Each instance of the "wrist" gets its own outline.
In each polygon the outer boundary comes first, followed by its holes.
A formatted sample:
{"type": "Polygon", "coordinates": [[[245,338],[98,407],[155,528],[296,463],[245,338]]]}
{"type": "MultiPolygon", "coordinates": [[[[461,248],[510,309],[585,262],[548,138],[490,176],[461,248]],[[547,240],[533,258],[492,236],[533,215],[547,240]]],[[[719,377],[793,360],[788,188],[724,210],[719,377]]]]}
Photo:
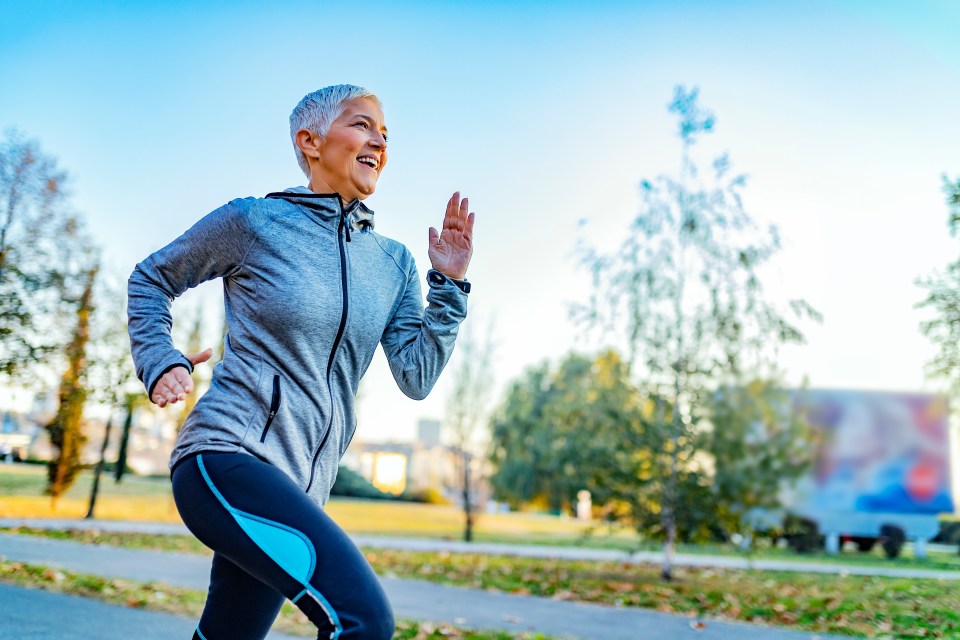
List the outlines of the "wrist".
{"type": "Polygon", "coordinates": [[[427,279],[431,287],[438,287],[442,286],[448,281],[455,285],[465,293],[469,293],[472,285],[467,281],[465,277],[457,278],[434,269],[428,270],[427,279]]]}

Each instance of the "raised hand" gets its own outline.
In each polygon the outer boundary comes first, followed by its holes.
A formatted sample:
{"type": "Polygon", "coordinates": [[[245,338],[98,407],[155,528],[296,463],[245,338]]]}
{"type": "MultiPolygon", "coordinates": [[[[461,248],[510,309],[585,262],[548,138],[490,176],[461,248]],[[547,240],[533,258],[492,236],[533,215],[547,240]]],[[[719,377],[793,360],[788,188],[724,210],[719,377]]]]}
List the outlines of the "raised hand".
{"type": "Polygon", "coordinates": [[[428,253],[433,269],[451,278],[458,280],[464,279],[473,253],[473,230],[475,213],[468,213],[468,198],[460,199],[460,192],[455,192],[447,203],[441,232],[432,226],[429,230],[429,244],[428,253]]]}
{"type": "MultiPolygon", "coordinates": [[[[165,373],[155,385],[151,400],[162,408],[170,404],[185,400],[187,395],[194,390],[194,384],[191,376],[186,367],[177,366],[165,373]]],[[[210,359],[212,355],[212,349],[208,348],[199,353],[185,355],[186,359],[194,366],[210,359]]]]}

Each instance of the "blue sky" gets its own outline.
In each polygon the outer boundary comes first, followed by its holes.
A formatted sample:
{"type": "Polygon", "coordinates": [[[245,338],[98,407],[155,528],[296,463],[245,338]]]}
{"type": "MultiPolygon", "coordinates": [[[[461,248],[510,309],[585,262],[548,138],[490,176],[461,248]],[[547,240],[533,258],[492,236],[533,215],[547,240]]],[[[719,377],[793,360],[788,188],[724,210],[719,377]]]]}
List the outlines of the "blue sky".
{"type": "MultiPolygon", "coordinates": [[[[947,263],[960,249],[947,235],[940,174],[960,175],[960,4],[953,2],[863,2],[669,2],[283,3],[282,9],[261,3],[0,2],[0,127],[14,126],[40,142],[71,173],[75,206],[86,214],[114,272],[123,279],[137,261],[174,238],[202,215],[233,197],[262,194],[305,182],[294,161],[287,129],[288,112],[304,93],[328,84],[347,82],[368,86],[382,97],[391,137],[389,163],[369,204],[377,213],[377,230],[408,244],[425,272],[427,227],[438,222],[448,194],[461,188],[478,212],[472,322],[496,318],[499,388],[529,365],[559,357],[576,345],[589,350],[567,319],[567,304],[588,294],[588,282],[571,255],[578,238],[613,247],[639,204],[635,187],[641,179],[677,169],[679,150],[666,106],[676,83],[700,86],[702,102],[718,115],[718,127],[703,151],[729,151],[736,167],[750,175],[745,204],[758,220],[779,224],[786,245],[770,284],[773,294],[806,298],[826,316],[823,325],[807,327],[809,345],[785,350],[782,363],[793,381],[806,376],[814,386],[919,390],[937,389],[922,374],[932,350],[917,329],[915,278],[947,263]]],[[[369,374],[361,410],[361,437],[411,437],[416,418],[442,415],[446,384],[421,404],[402,398],[379,356],[369,374]]],[[[206,285],[176,306],[217,305],[218,288],[206,285]]],[[[211,339],[220,324],[211,317],[211,339]]]]}

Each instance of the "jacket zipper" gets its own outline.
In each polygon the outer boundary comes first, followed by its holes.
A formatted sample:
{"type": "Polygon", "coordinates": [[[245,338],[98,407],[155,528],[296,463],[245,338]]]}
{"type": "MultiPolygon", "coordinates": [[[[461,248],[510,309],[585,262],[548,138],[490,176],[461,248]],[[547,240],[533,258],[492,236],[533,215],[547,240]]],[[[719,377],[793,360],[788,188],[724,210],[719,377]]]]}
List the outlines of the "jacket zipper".
{"type": "Polygon", "coordinates": [[[273,388],[269,414],[259,442],[264,443],[268,431],[272,423],[279,408],[281,400],[280,381],[280,376],[275,374],[273,380],[273,388]]]}
{"type": "Polygon", "coordinates": [[[309,480],[304,492],[309,492],[314,482],[316,467],[320,454],[331,433],[334,413],[333,407],[334,399],[332,388],[330,383],[333,363],[345,330],[348,311],[348,281],[345,242],[351,242],[349,226],[346,222],[346,217],[341,203],[338,198],[338,205],[340,212],[340,220],[337,233],[341,272],[342,306],[341,320],[329,356],[326,375],[326,379],[330,400],[330,414],[325,435],[313,455],[309,480]]]}

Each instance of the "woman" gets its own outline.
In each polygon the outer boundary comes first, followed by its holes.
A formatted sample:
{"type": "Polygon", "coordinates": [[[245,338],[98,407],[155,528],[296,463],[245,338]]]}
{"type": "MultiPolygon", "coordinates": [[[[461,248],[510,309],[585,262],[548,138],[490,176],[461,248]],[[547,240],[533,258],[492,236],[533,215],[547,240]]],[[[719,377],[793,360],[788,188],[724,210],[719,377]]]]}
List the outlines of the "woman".
{"type": "Polygon", "coordinates": [[[456,192],[448,202],[441,231],[429,229],[428,307],[424,311],[416,265],[407,248],[373,231],[374,215],[361,201],[373,193],[387,159],[387,131],[378,97],[363,88],[337,84],[307,95],[290,114],[291,134],[299,164],[309,179],[309,186],[231,202],[209,214],[179,238],[137,265],[129,281],[129,330],[136,369],[152,400],[161,407],[184,400],[193,389],[192,368],[210,358],[210,351],[184,356],[172,346],[170,302],[187,289],[212,278],[222,277],[228,330],[222,362],[216,365],[210,387],[186,420],[170,459],[174,497],[184,522],[203,543],[215,550],[208,599],[194,637],[203,640],[264,639],[285,598],[292,600],[319,629],[318,638],[391,638],[395,627],[389,604],[369,564],[347,536],[322,510],[356,426],[354,400],[357,388],[379,342],[403,393],[419,400],[428,394],[451,354],[459,325],[465,317],[469,285],[464,279],[471,256],[474,215],[456,192]]]}

